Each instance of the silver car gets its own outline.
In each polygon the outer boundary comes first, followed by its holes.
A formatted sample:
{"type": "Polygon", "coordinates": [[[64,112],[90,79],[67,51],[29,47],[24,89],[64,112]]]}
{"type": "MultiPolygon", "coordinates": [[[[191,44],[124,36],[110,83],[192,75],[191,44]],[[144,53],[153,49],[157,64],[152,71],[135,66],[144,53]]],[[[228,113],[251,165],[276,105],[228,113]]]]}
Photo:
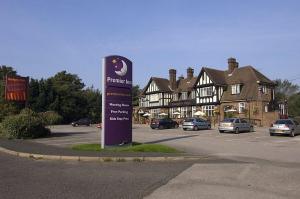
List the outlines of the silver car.
{"type": "Polygon", "coordinates": [[[272,136],[276,134],[287,134],[293,137],[297,134],[300,134],[300,126],[298,122],[294,120],[290,119],[279,119],[281,120],[277,120],[274,124],[273,123],[269,130],[270,136],[272,136]]]}
{"type": "Polygon", "coordinates": [[[187,118],[189,119],[185,119],[183,124],[182,126],[183,130],[194,130],[196,131],[202,129],[210,129],[211,127],[211,126],[210,122],[207,121],[203,119],[199,118],[187,118]]]}
{"type": "Polygon", "coordinates": [[[243,131],[252,132],[254,131],[254,129],[253,125],[246,121],[246,120],[238,118],[227,118],[220,122],[220,123],[218,128],[220,133],[227,132],[234,132],[237,134],[238,134],[243,131]]]}

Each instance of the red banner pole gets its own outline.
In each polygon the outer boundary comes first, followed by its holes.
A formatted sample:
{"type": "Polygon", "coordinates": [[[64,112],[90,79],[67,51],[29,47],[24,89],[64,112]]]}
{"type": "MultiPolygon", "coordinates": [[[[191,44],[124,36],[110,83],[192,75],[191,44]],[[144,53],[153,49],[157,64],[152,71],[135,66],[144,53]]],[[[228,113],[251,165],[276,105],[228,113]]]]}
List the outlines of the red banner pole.
{"type": "Polygon", "coordinates": [[[6,73],[5,80],[5,100],[7,100],[7,78],[8,80],[7,75],[6,73]]]}

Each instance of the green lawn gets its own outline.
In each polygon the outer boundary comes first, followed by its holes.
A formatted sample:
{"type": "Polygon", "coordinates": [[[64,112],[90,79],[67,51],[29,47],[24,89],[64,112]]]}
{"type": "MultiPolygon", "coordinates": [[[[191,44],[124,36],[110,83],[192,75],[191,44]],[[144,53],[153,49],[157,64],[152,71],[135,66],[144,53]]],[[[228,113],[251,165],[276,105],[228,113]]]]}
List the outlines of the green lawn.
{"type": "Polygon", "coordinates": [[[123,152],[150,152],[169,153],[180,153],[180,151],[179,151],[174,148],[163,145],[157,144],[143,144],[134,142],[131,146],[115,147],[111,147],[103,149],[102,150],[100,144],[83,144],[71,146],[73,150],[86,151],[104,151],[123,152]]]}

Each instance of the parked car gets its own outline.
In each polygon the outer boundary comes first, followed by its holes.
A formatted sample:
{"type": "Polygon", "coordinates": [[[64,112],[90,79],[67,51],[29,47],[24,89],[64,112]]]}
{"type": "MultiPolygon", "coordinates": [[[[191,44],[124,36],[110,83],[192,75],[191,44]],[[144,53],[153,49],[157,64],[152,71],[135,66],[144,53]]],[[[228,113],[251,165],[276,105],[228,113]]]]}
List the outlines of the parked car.
{"type": "Polygon", "coordinates": [[[207,121],[203,119],[199,118],[187,118],[189,119],[185,119],[182,126],[183,130],[194,130],[196,131],[200,129],[210,129],[211,127],[211,126],[210,122],[207,121]]]}
{"type": "Polygon", "coordinates": [[[226,131],[229,132],[235,132],[237,134],[243,131],[252,132],[254,131],[254,129],[253,125],[246,121],[246,120],[238,118],[227,118],[220,122],[220,123],[218,128],[220,133],[222,133],[226,131]]]}
{"type": "Polygon", "coordinates": [[[287,134],[293,137],[297,134],[300,134],[300,126],[298,122],[294,120],[290,119],[279,119],[273,124],[271,126],[269,130],[270,136],[272,136],[276,134],[287,134]]]}
{"type": "Polygon", "coordinates": [[[165,119],[155,119],[150,123],[150,127],[153,129],[159,129],[174,128],[178,128],[179,126],[179,125],[176,121],[172,121],[174,120],[167,118],[163,118],[165,119]]]}
{"type": "Polygon", "coordinates": [[[92,125],[91,124],[91,120],[88,118],[83,118],[81,119],[80,119],[71,123],[72,126],[74,127],[83,125],[88,126],[92,125]]]}

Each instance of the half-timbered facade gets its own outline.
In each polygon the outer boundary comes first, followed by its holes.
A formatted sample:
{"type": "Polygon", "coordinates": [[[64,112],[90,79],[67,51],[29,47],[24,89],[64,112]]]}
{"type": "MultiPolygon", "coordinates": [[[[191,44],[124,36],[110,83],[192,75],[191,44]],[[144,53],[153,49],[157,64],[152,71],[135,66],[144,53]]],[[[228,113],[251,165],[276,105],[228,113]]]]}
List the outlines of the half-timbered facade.
{"type": "Polygon", "coordinates": [[[165,112],[163,113],[168,112],[169,103],[171,99],[172,95],[172,93],[171,89],[169,85],[169,80],[163,78],[151,77],[147,85],[142,92],[139,99],[140,100],[139,102],[142,114],[147,113],[151,114],[152,119],[153,118],[158,117],[159,114],[165,112]]]}
{"type": "Polygon", "coordinates": [[[169,79],[154,77],[151,78],[141,94],[139,106],[142,114],[147,113],[151,118],[155,118],[163,113],[171,118],[182,118],[193,117],[196,111],[200,111],[204,112],[206,117],[212,118],[216,121],[233,115],[237,117],[246,118],[253,121],[257,124],[266,126],[278,117],[278,113],[274,112],[274,92],[275,84],[268,78],[251,66],[240,67],[234,58],[228,58],[228,70],[219,70],[207,67],[203,67],[197,77],[194,77],[192,68],[187,68],[187,78],[180,77],[176,80],[176,70],[172,69],[169,70],[169,79]]]}
{"type": "Polygon", "coordinates": [[[187,71],[187,76],[185,79],[183,76],[179,77],[178,81],[177,82],[177,86],[172,95],[172,99],[169,105],[170,105],[169,114],[170,118],[182,118],[193,117],[195,112],[196,112],[196,91],[194,90],[194,86],[197,78],[195,77],[194,76],[194,71],[192,68],[188,68],[187,71]]]}
{"type": "Polygon", "coordinates": [[[223,72],[223,71],[213,69],[209,68],[203,67],[197,79],[195,88],[196,92],[196,103],[200,110],[206,114],[206,116],[213,116],[214,112],[215,109],[217,105],[220,105],[221,98],[225,87],[226,87],[226,83],[224,79],[223,72]]]}

